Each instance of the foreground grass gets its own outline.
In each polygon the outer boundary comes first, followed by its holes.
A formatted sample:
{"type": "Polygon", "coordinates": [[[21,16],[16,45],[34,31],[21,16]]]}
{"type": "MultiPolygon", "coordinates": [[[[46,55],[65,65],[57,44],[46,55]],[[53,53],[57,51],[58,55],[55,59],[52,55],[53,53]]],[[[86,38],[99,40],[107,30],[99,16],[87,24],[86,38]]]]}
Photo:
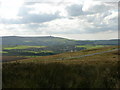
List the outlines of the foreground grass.
{"type": "Polygon", "coordinates": [[[41,63],[37,64],[33,63],[9,63],[3,64],[3,88],[118,88],[119,86],[119,82],[120,78],[118,76],[118,63],[112,62],[113,63],[109,62],[110,63],[91,64],[87,63],[77,64],[70,64],[52,63],[43,64],[41,63]]]}

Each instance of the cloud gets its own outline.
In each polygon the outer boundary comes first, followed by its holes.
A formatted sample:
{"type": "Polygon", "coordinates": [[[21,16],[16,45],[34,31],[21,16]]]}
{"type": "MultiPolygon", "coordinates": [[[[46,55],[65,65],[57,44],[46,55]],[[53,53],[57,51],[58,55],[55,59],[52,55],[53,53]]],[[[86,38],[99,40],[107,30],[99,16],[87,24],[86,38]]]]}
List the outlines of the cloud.
{"type": "Polygon", "coordinates": [[[75,4],[70,6],[69,6],[66,8],[69,15],[74,16],[84,15],[84,12],[82,10],[82,5],[75,4]]]}
{"type": "Polygon", "coordinates": [[[73,16],[87,15],[99,13],[101,14],[107,12],[109,13],[110,10],[117,9],[116,5],[118,4],[116,3],[110,3],[106,2],[104,3],[100,1],[86,0],[87,1],[83,1],[85,2],[81,4],[73,4],[66,7],[66,9],[68,13],[68,15],[73,16]]]}
{"type": "Polygon", "coordinates": [[[116,23],[114,22],[119,23],[117,22],[118,20],[118,12],[112,12],[112,13],[104,18],[104,22],[107,24],[111,24],[112,25],[116,23]]]}
{"type": "Polygon", "coordinates": [[[13,18],[14,20],[17,16],[17,12],[18,14],[19,9],[22,5],[23,4],[23,0],[15,1],[17,0],[11,0],[10,4],[9,1],[10,0],[0,0],[1,3],[0,8],[0,17],[4,18],[9,19],[13,18]]]}
{"type": "Polygon", "coordinates": [[[54,13],[56,14],[30,14],[22,16],[22,19],[19,21],[22,23],[41,23],[50,21],[55,19],[60,18],[59,13],[54,13]]]}
{"type": "Polygon", "coordinates": [[[34,8],[29,8],[24,6],[19,9],[18,18],[14,19],[11,19],[1,18],[0,23],[9,24],[21,24],[36,23],[42,23],[51,21],[55,19],[60,18],[59,12],[51,13],[47,14],[49,13],[36,13],[38,14],[34,13],[30,13],[30,11],[34,10],[34,8]]]}
{"type": "Polygon", "coordinates": [[[109,9],[109,7],[104,4],[105,3],[98,1],[88,0],[84,2],[82,10],[85,12],[88,12],[92,14],[95,13],[97,13],[100,12],[98,13],[103,12],[109,9]]]}
{"type": "Polygon", "coordinates": [[[44,24],[40,24],[36,23],[38,24],[32,23],[34,24],[26,24],[25,27],[26,29],[33,30],[37,30],[39,28],[46,27],[48,26],[44,24]]]}
{"type": "MultiPolygon", "coordinates": [[[[116,3],[105,3],[98,1],[92,1],[79,3],[77,2],[81,0],[75,0],[75,3],[68,2],[65,0],[63,2],[60,0],[58,1],[60,2],[54,2],[54,3],[49,0],[52,3],[44,3],[48,1],[47,0],[44,2],[40,2],[26,3],[22,5],[18,12],[19,12],[15,18],[10,18],[0,17],[0,29],[2,34],[5,35],[48,35],[57,34],[66,35],[70,34],[75,37],[77,34],[84,36],[90,34],[95,36],[95,34],[105,32],[116,32],[117,30],[118,25],[117,22],[118,17],[117,14],[117,7],[114,7],[118,4],[116,3]]],[[[72,0],[70,1],[74,2],[72,0]]],[[[112,36],[110,35],[109,35],[110,37],[112,36]]]]}

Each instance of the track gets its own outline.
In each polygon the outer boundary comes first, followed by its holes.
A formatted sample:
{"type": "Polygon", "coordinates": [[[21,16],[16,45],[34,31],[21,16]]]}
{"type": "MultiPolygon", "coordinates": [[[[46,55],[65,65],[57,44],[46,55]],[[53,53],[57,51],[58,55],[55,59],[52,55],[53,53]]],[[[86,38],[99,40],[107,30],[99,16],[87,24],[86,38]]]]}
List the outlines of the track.
{"type": "Polygon", "coordinates": [[[102,54],[115,51],[120,50],[120,47],[119,49],[115,49],[106,51],[95,53],[84,55],[73,57],[66,58],[56,59],[58,60],[62,60],[73,59],[85,57],[90,56],[102,54]]]}

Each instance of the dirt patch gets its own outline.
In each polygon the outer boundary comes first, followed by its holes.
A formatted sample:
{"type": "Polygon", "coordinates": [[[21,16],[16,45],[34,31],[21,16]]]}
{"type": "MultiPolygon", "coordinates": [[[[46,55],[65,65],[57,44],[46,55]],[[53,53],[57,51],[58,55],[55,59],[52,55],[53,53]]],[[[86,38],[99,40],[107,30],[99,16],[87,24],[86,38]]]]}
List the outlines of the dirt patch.
{"type": "Polygon", "coordinates": [[[28,59],[26,57],[22,57],[14,56],[3,56],[2,58],[2,62],[6,62],[19,60],[24,59],[28,59]]]}
{"type": "Polygon", "coordinates": [[[98,49],[92,49],[88,50],[84,50],[83,52],[93,51],[100,50],[98,49]]]}

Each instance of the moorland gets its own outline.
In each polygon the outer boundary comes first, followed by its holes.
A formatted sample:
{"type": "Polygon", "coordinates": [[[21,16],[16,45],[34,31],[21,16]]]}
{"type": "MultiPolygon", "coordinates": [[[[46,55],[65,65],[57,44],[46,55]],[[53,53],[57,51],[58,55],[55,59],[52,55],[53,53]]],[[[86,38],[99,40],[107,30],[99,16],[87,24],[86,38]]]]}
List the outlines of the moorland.
{"type": "Polygon", "coordinates": [[[119,63],[120,63],[118,58],[120,54],[119,51],[119,39],[105,40],[73,40],[57,37],[48,36],[46,37],[22,37],[10,36],[8,37],[2,37],[2,50],[0,53],[2,53],[2,70],[3,78],[2,80],[3,88],[120,88],[119,83],[120,83],[119,70],[119,63]]]}

